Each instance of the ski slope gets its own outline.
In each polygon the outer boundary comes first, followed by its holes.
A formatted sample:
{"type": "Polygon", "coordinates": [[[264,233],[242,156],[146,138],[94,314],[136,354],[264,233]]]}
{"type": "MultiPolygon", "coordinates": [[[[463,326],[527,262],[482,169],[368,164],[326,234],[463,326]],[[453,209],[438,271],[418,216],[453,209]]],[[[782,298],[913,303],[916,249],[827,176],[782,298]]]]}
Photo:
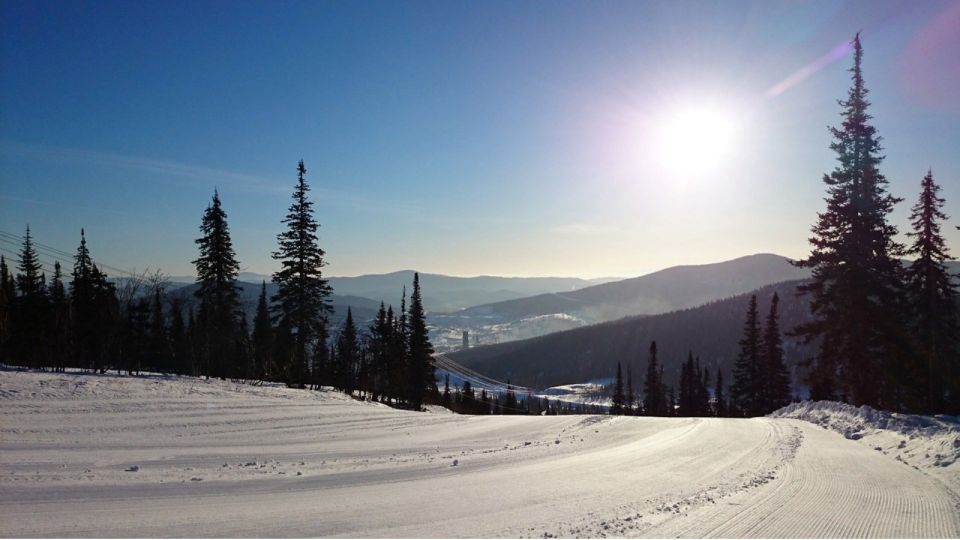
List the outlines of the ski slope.
{"type": "MultiPolygon", "coordinates": [[[[0,534],[4,536],[154,537],[159,536],[567,537],[677,536],[732,537],[960,537],[960,498],[937,476],[805,420],[764,418],[747,420],[581,416],[551,417],[468,417],[445,413],[415,413],[357,401],[333,392],[314,392],[185,378],[100,376],[0,371],[0,534]]],[[[958,474],[953,464],[940,468],[938,474],[958,474]]]]}

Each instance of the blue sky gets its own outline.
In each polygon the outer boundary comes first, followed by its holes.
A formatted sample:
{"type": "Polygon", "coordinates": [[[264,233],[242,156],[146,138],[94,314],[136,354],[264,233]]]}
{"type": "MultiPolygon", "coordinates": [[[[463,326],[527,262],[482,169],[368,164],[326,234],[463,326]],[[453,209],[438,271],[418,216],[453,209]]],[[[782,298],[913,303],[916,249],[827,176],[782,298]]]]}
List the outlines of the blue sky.
{"type": "MultiPolygon", "coordinates": [[[[20,235],[28,222],[39,242],[73,252],[83,226],[96,259],[125,269],[161,268],[169,274],[191,274],[199,219],[215,187],[220,190],[243,269],[267,273],[300,158],[306,161],[331,276],[410,269],[459,275],[633,276],[676,264],[712,262],[761,251],[803,257],[809,228],[823,204],[821,176],[833,167],[826,125],[835,123],[848,83],[849,55],[816,63],[862,29],[875,124],[886,142],[885,171],[893,193],[906,198],[893,217],[903,231],[921,179],[929,166],[944,189],[948,214],[960,218],[960,6],[957,2],[824,2],[794,0],[779,2],[57,2],[2,2],[0,11],[0,230],[20,235]],[[658,158],[659,139],[673,112],[705,106],[724,111],[735,125],[733,148],[715,168],[695,174],[658,158]]],[[[960,253],[960,234],[951,227],[948,238],[955,254],[960,253]]]]}

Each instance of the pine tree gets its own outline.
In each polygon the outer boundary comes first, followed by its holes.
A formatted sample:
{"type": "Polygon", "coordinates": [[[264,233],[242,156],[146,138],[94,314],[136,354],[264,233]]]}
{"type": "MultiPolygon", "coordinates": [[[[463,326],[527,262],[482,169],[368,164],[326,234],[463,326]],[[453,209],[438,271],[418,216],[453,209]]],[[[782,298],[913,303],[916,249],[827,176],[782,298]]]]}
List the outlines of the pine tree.
{"type": "Polygon", "coordinates": [[[390,360],[392,364],[390,372],[391,388],[390,393],[396,401],[406,401],[407,395],[408,334],[406,322],[406,295],[404,286],[399,314],[393,316],[392,307],[388,309],[388,320],[392,320],[392,333],[390,341],[390,360]]]}
{"type": "Polygon", "coordinates": [[[239,271],[239,265],[233,248],[225,213],[222,208],[219,193],[215,190],[211,203],[204,213],[200,228],[203,236],[196,240],[201,255],[193,263],[196,267],[198,288],[195,293],[199,301],[198,321],[201,368],[206,375],[224,378],[235,375],[237,371],[238,352],[236,348],[236,336],[239,329],[239,314],[241,310],[236,282],[239,271]]]}
{"type": "MultiPolygon", "coordinates": [[[[709,399],[709,393],[708,389],[710,384],[710,379],[709,372],[705,366],[702,370],[702,377],[698,377],[697,382],[695,407],[697,416],[707,416],[710,414],[709,399]]],[[[700,365],[699,358],[698,356],[696,363],[698,370],[700,365]]]]}
{"type": "Polygon", "coordinates": [[[169,373],[175,371],[171,360],[172,356],[163,308],[163,300],[161,287],[155,287],[151,308],[150,319],[149,345],[150,351],[150,367],[162,373],[169,373]]]}
{"type": "Polygon", "coordinates": [[[662,416],[666,415],[665,399],[662,382],[662,369],[659,365],[657,358],[657,349],[656,342],[652,341],[650,346],[648,364],[644,386],[644,414],[648,416],[662,416]]]}
{"type": "Polygon", "coordinates": [[[627,370],[627,379],[626,404],[627,414],[633,414],[636,402],[636,398],[633,383],[631,364],[633,363],[628,361],[627,370]]]}
{"type": "Polygon", "coordinates": [[[722,372],[718,367],[717,374],[717,380],[714,394],[715,402],[715,414],[719,417],[727,417],[727,408],[726,399],[724,391],[723,376],[722,372]]]}
{"type": "Polygon", "coordinates": [[[6,263],[4,256],[0,253],[0,363],[10,363],[9,357],[10,353],[9,349],[14,313],[16,298],[15,281],[6,263]]]}
{"type": "Polygon", "coordinates": [[[177,296],[171,297],[169,335],[172,354],[171,364],[174,372],[180,375],[188,375],[192,374],[192,361],[190,348],[188,331],[183,316],[182,300],[177,296]]]}
{"type": "Polygon", "coordinates": [[[249,380],[253,378],[253,349],[247,317],[245,312],[241,310],[238,328],[234,335],[235,336],[234,347],[236,358],[233,376],[242,379],[249,380]]]}
{"type": "Polygon", "coordinates": [[[47,357],[46,345],[50,318],[50,307],[40,261],[33,243],[31,232],[28,226],[23,240],[17,274],[15,280],[19,294],[15,300],[13,333],[12,338],[15,364],[36,368],[42,367],[47,357]]]}
{"type": "Polygon", "coordinates": [[[407,377],[407,397],[408,405],[415,410],[419,410],[424,402],[425,396],[428,391],[436,392],[435,372],[432,357],[434,350],[429,338],[422,301],[419,274],[415,272],[407,323],[408,346],[407,377]]]}
{"type": "Polygon", "coordinates": [[[693,358],[692,351],[688,353],[688,359],[681,364],[681,372],[679,384],[678,407],[678,416],[691,416],[690,411],[691,404],[690,379],[690,372],[693,366],[693,358]]]}
{"type": "Polygon", "coordinates": [[[359,349],[357,339],[357,331],[352,314],[352,310],[348,307],[347,315],[337,342],[337,352],[335,366],[336,387],[350,395],[357,387],[357,371],[359,356],[359,349]]]}
{"type": "Polygon", "coordinates": [[[886,221],[899,199],[887,194],[887,181],[878,168],[882,160],[880,138],[869,121],[867,92],[862,75],[862,48],[858,33],[853,39],[854,61],[851,86],[847,99],[841,102],[843,121],[840,128],[830,128],[834,140],[830,147],[837,154],[838,166],[823,178],[827,191],[827,207],[812,229],[810,256],[796,264],[812,270],[812,279],[797,288],[800,293],[809,296],[813,320],[795,329],[794,333],[807,341],[820,340],[810,379],[812,398],[829,400],[837,392],[855,405],[896,406],[898,343],[903,343],[901,267],[897,259],[904,250],[894,239],[898,229],[886,221]]]}
{"type": "Polygon", "coordinates": [[[743,336],[739,343],[740,350],[737,357],[734,369],[734,381],[730,390],[733,404],[740,416],[756,416],[762,414],[762,381],[760,347],[760,333],[756,295],[752,295],[749,303],[743,336]]]}
{"type": "Polygon", "coordinates": [[[960,390],[956,378],[960,354],[960,327],[957,310],[957,295],[952,282],[953,277],[944,263],[950,259],[949,252],[941,232],[940,223],[950,218],[942,211],[945,200],[938,195],[941,188],[934,180],[931,170],[921,181],[921,193],[918,201],[912,208],[910,218],[913,231],[906,234],[914,239],[907,253],[916,257],[907,270],[907,288],[915,338],[919,351],[913,357],[920,361],[908,366],[907,379],[918,382],[909,393],[910,410],[931,414],[944,412],[944,393],[948,392],[960,406],[960,390]]]}
{"type": "Polygon", "coordinates": [[[390,357],[391,323],[388,319],[388,313],[382,300],[375,319],[369,328],[370,341],[372,388],[372,398],[376,400],[381,399],[389,394],[390,382],[390,357]]]}
{"type": "Polygon", "coordinates": [[[302,388],[307,380],[308,360],[316,347],[326,347],[328,315],[333,311],[329,300],[332,290],[322,275],[322,269],[326,264],[324,258],[325,252],[319,247],[317,233],[319,226],[313,215],[313,203],[306,197],[310,189],[306,181],[306,170],[302,159],[297,166],[298,180],[293,195],[293,202],[283,222],[286,226],[286,230],[277,235],[279,249],[273,254],[273,258],[281,262],[281,270],[273,275],[274,282],[278,284],[278,293],[273,297],[275,311],[281,319],[286,320],[294,339],[292,363],[288,372],[288,385],[302,388]]]}
{"type": "Polygon", "coordinates": [[[618,361],[612,402],[609,413],[612,415],[623,415],[625,402],[624,388],[621,364],[618,361]]]}
{"type": "Polygon", "coordinates": [[[128,375],[140,374],[149,364],[152,359],[149,353],[150,317],[150,303],[146,297],[131,300],[125,310],[125,315],[120,365],[117,370],[125,369],[128,375]]]}
{"type": "Polygon", "coordinates": [[[49,340],[52,365],[55,371],[64,371],[66,366],[70,363],[69,359],[70,337],[70,316],[69,301],[63,281],[62,269],[59,261],[54,262],[54,273],[49,287],[50,299],[51,319],[50,323],[51,335],[49,340]]]}
{"type": "Polygon", "coordinates": [[[252,341],[253,353],[253,378],[259,380],[268,379],[268,373],[272,373],[273,329],[271,321],[265,281],[262,281],[254,322],[252,341]]]}
{"type": "Polygon", "coordinates": [[[85,232],[81,228],[81,241],[75,256],[70,286],[72,359],[75,364],[86,369],[103,372],[108,359],[112,359],[117,351],[118,341],[118,327],[120,323],[119,305],[114,284],[109,282],[106,276],[93,261],[86,243],[85,232]]]}
{"type": "Polygon", "coordinates": [[[782,407],[790,403],[791,395],[790,373],[785,365],[778,311],[779,297],[775,292],[771,300],[770,310],[765,322],[760,354],[762,361],[762,394],[762,413],[766,414],[782,407]]]}

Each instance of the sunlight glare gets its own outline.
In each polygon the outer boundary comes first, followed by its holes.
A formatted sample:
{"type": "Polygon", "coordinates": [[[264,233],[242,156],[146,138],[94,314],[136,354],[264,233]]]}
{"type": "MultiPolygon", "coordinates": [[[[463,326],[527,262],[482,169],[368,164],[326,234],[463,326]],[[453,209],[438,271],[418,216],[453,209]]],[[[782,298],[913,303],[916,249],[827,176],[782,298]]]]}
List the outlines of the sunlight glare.
{"type": "Polygon", "coordinates": [[[715,171],[726,162],[736,145],[737,125],[735,115],[719,108],[686,108],[677,111],[664,120],[659,138],[658,155],[666,171],[688,175],[700,175],[715,171]]]}

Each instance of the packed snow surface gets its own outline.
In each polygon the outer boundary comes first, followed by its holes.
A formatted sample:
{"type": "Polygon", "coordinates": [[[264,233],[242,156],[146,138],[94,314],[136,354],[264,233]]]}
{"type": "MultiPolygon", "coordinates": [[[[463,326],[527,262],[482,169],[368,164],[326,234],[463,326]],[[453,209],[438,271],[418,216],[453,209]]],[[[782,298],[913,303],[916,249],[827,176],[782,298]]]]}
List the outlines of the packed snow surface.
{"type": "Polygon", "coordinates": [[[948,484],[954,493],[960,493],[960,433],[960,418],[945,415],[929,416],[900,414],[877,410],[867,406],[856,407],[848,404],[828,401],[805,401],[789,405],[773,413],[772,417],[802,419],[838,433],[935,477],[948,484]]]}
{"type": "Polygon", "coordinates": [[[0,375],[0,536],[140,537],[147,536],[573,537],[579,536],[730,537],[960,537],[958,499],[948,483],[880,451],[804,420],[787,418],[721,419],[578,416],[544,417],[469,417],[445,413],[400,411],[337,394],[185,378],[103,376],[2,371],[0,375]]]}

